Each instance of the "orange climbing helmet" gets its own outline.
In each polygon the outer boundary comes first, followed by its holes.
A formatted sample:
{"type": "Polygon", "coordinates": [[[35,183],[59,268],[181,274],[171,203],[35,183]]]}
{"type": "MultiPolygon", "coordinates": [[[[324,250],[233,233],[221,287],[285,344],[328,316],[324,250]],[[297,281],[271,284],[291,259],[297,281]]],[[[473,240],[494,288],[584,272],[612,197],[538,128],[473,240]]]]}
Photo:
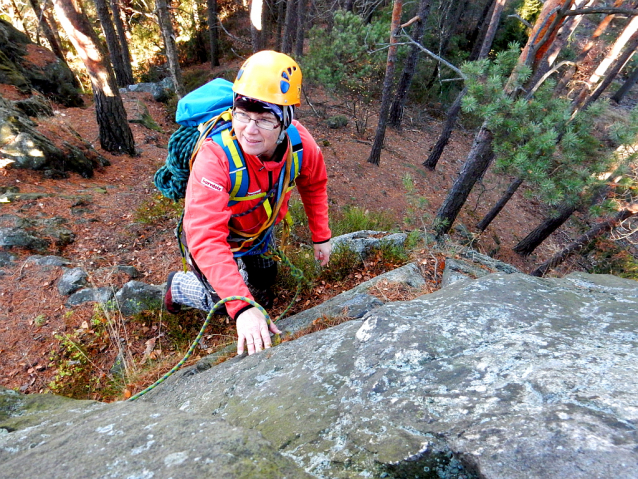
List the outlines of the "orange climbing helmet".
{"type": "Polygon", "coordinates": [[[233,93],[281,106],[300,106],[302,75],[299,65],[288,55],[274,51],[260,51],[248,58],[239,70],[233,86],[233,93]]]}

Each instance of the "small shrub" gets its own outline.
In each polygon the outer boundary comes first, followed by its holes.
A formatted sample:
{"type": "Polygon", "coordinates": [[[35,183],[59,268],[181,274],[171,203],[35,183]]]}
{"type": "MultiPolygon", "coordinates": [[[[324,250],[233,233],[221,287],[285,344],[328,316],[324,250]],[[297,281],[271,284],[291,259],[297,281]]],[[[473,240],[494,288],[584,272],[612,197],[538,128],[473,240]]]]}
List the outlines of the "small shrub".
{"type": "Polygon", "coordinates": [[[183,200],[175,202],[159,194],[146,201],[135,211],[134,216],[135,221],[145,224],[154,224],[169,219],[178,219],[183,209],[183,200]]]}
{"type": "Polygon", "coordinates": [[[378,230],[387,231],[396,228],[397,224],[395,219],[390,212],[380,211],[371,212],[362,208],[354,206],[347,206],[340,210],[331,212],[330,225],[333,237],[353,232],[364,230],[378,230]]]}
{"type": "Polygon", "coordinates": [[[327,126],[331,129],[339,129],[345,127],[348,123],[348,118],[343,115],[338,115],[328,118],[326,121],[327,126]]]}

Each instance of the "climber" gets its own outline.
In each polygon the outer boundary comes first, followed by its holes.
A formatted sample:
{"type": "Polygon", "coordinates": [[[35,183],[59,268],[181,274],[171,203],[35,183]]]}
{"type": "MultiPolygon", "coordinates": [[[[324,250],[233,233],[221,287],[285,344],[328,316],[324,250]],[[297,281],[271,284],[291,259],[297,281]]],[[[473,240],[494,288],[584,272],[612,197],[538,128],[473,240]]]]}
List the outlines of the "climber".
{"type": "MultiPolygon", "coordinates": [[[[295,107],[300,105],[302,73],[296,62],[287,55],[272,51],[261,51],[248,58],[239,71],[233,86],[232,130],[228,141],[206,139],[194,159],[186,191],[183,229],[193,272],[172,272],[168,277],[164,303],[170,313],[178,313],[183,305],[209,311],[220,298],[242,296],[256,301],[266,308],[272,305],[272,287],[276,279],[277,265],[275,260],[261,256],[273,242],[272,227],[286,217],[292,186],[297,186],[306,212],[314,246],[314,257],[323,266],[327,265],[331,252],[331,233],[328,226],[327,175],[322,153],[309,132],[297,121],[293,119],[295,107]],[[237,178],[231,178],[230,163],[237,164],[238,149],[246,166],[232,172],[236,176],[247,174],[249,180],[245,197],[236,198],[237,178]]],[[[245,344],[249,355],[271,346],[270,334],[282,333],[273,322],[268,324],[262,311],[241,300],[233,300],[225,304],[228,315],[236,321],[238,339],[237,352],[243,354],[245,344]]]]}

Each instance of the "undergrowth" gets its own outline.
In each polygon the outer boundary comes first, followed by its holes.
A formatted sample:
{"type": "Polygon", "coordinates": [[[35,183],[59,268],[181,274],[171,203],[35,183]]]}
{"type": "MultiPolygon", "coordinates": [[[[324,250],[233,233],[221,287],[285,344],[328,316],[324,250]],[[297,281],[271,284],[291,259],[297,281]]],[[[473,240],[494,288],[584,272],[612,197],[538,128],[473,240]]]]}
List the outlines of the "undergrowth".
{"type": "MultiPolygon", "coordinates": [[[[93,317],[78,328],[57,335],[58,346],[51,355],[49,367],[57,371],[49,386],[50,391],[76,398],[108,401],[128,398],[159,378],[181,359],[199,331],[206,315],[201,311],[187,310],[177,315],[168,314],[163,309],[146,311],[124,320],[119,310],[99,305],[94,308],[93,317]]],[[[290,210],[296,221],[285,253],[294,266],[303,271],[302,297],[293,301],[299,280],[288,266],[281,265],[275,290],[278,300],[271,314],[283,311],[292,301],[293,307],[289,314],[294,314],[373,277],[402,265],[410,260],[410,250],[385,241],[363,257],[347,248],[334,248],[329,266],[321,268],[315,259],[311,239],[303,236],[307,221],[300,201],[292,202],[290,210]]],[[[383,213],[373,213],[351,206],[332,215],[331,224],[333,236],[366,229],[388,231],[398,228],[393,217],[383,213]]],[[[215,316],[192,358],[193,363],[204,355],[213,353],[236,341],[234,325],[227,316],[215,316]]],[[[177,217],[182,206],[160,197],[154,197],[139,208],[135,215],[136,221],[154,223],[177,217]]],[[[306,333],[338,324],[341,318],[320,318],[306,333]]],[[[417,232],[409,236],[406,246],[413,249],[421,237],[417,232]]],[[[74,324],[70,313],[68,324],[74,324]]]]}

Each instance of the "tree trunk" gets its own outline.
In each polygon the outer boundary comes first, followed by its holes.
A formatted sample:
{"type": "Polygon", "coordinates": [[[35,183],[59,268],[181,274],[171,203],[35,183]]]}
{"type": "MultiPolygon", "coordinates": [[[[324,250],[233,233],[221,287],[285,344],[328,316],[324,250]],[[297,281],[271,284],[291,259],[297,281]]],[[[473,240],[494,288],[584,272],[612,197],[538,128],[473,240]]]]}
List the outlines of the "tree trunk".
{"type": "Polygon", "coordinates": [[[638,39],[638,16],[634,16],[616,40],[614,44],[605,57],[594,72],[585,83],[578,94],[572,102],[574,113],[584,108],[597,98],[611,82],[615,76],[635,50],[638,39]],[[607,83],[597,94],[593,100],[590,100],[603,83],[607,83]],[[603,77],[605,77],[591,95],[590,93],[596,84],[603,77]],[[622,63],[618,63],[621,58],[625,59],[622,63]],[[621,53],[624,47],[624,53],[621,53]]]}
{"type": "MultiPolygon", "coordinates": [[[[585,109],[600,97],[600,96],[612,82],[620,71],[628,62],[638,46],[638,31],[636,31],[629,41],[624,51],[615,61],[609,69],[605,77],[588,98],[583,101],[581,109],[585,109]]],[[[638,26],[638,21],[636,25],[638,26]]]]}
{"type": "Polygon", "coordinates": [[[530,273],[530,275],[540,277],[544,276],[548,271],[555,268],[564,262],[570,255],[586,246],[590,242],[594,239],[612,230],[626,219],[638,214],[638,205],[636,204],[630,208],[624,209],[617,213],[614,217],[600,223],[595,226],[588,231],[551,258],[540,265],[540,266],[530,273]]]}
{"type": "Polygon", "coordinates": [[[457,96],[447,113],[443,129],[436,143],[427,159],[422,165],[433,172],[448,142],[455,127],[461,108],[462,100],[467,92],[467,88],[464,88],[457,96]]]}
{"type": "MultiPolygon", "coordinates": [[[[601,22],[593,33],[585,46],[574,61],[578,65],[584,64],[594,46],[596,45],[599,38],[606,30],[611,21],[614,17],[614,15],[607,15],[601,22]]],[[[561,79],[556,88],[556,95],[560,95],[564,91],[576,72],[577,68],[572,66],[561,79]]],[[[616,0],[613,6],[616,7],[620,7],[625,0],[616,0]]]]}
{"type": "Polygon", "coordinates": [[[513,196],[518,189],[522,184],[524,182],[523,178],[516,178],[510,185],[504,194],[492,208],[484,217],[478,224],[477,227],[480,231],[484,231],[491,223],[501,211],[513,196]]]}
{"type": "Polygon", "coordinates": [[[479,131],[475,138],[467,159],[462,169],[440,208],[438,209],[434,223],[434,229],[438,238],[447,233],[448,233],[460,211],[467,199],[474,185],[484,173],[489,165],[491,157],[491,148],[492,134],[484,124],[479,131]]]}
{"type": "MultiPolygon", "coordinates": [[[[455,32],[459,24],[459,20],[462,14],[465,10],[467,6],[468,0],[465,0],[458,2],[454,0],[448,0],[448,10],[447,14],[444,14],[445,24],[441,24],[440,27],[441,36],[440,37],[438,55],[444,58],[447,54],[451,39],[455,32]]],[[[440,69],[438,61],[430,74],[429,79],[425,81],[426,85],[426,90],[428,90],[434,85],[440,69]]]]}
{"type": "Polygon", "coordinates": [[[298,0],[298,10],[297,14],[298,18],[297,31],[297,36],[295,44],[295,56],[298,60],[303,54],[303,48],[305,36],[306,7],[306,0],[298,0]]]}
{"type": "Polygon", "coordinates": [[[277,13],[276,38],[276,46],[275,50],[282,51],[283,36],[282,35],[283,26],[285,22],[286,0],[277,0],[277,13]]]}
{"type": "Polygon", "coordinates": [[[636,68],[615,94],[610,99],[617,103],[620,103],[625,95],[638,81],[638,68],[636,68]]]}
{"type": "Polygon", "coordinates": [[[128,123],[126,113],[115,80],[110,64],[104,60],[104,54],[100,47],[97,37],[85,14],[81,12],[74,0],[57,0],[54,4],[55,11],[64,29],[83,61],[88,74],[91,80],[94,96],[100,143],[104,150],[114,153],[126,153],[130,155],[135,155],[135,148],[133,136],[128,123]]]}
{"type": "MultiPolygon", "coordinates": [[[[416,45],[412,45],[400,79],[395,97],[390,108],[389,119],[389,125],[394,128],[400,129],[406,100],[408,91],[411,85],[417,66],[420,50],[416,45]]],[[[414,26],[412,33],[412,39],[417,42],[421,43],[430,9],[431,4],[431,0],[420,0],[418,14],[419,19],[414,26]]]]}
{"type": "Polygon", "coordinates": [[[115,26],[120,47],[120,51],[124,67],[123,78],[126,85],[134,84],[134,78],[132,68],[130,51],[128,47],[128,40],[122,19],[121,12],[118,0],[110,0],[111,10],[113,17],[113,22],[115,26]]]}
{"type": "MultiPolygon", "coordinates": [[[[574,15],[568,17],[556,34],[550,45],[545,44],[547,47],[544,54],[537,64],[534,74],[527,83],[528,86],[534,86],[551,68],[562,49],[564,48],[568,40],[583,19],[584,15],[574,15]]],[[[572,9],[581,8],[586,0],[577,0],[572,4],[572,9]]],[[[589,0],[586,6],[589,7],[593,6],[598,0],[589,0]]]]}
{"type": "Polygon", "coordinates": [[[30,0],[30,3],[38,21],[39,26],[41,27],[45,37],[47,40],[53,53],[63,62],[67,64],[64,54],[58,41],[41,8],[38,0],[30,0]]]}
{"type": "Polygon", "coordinates": [[[530,254],[555,231],[566,222],[577,209],[578,205],[564,204],[558,208],[558,214],[547,219],[531,232],[512,249],[521,256],[526,256],[530,254]]]}
{"type": "MultiPolygon", "coordinates": [[[[467,92],[465,87],[457,96],[454,102],[448,111],[443,129],[436,143],[427,159],[423,164],[427,169],[434,170],[449,140],[461,110],[462,100],[467,92]]],[[[494,38],[507,0],[496,0],[489,25],[479,53],[478,59],[486,58],[489,53],[494,38]]]]}
{"type": "Polygon", "coordinates": [[[209,29],[210,55],[211,68],[213,68],[220,65],[219,58],[219,45],[218,34],[219,30],[217,12],[217,0],[207,0],[208,25],[209,29]]]}
{"type": "Polygon", "coordinates": [[[477,24],[475,29],[470,36],[472,47],[472,51],[468,59],[469,61],[473,61],[477,60],[484,41],[480,40],[485,38],[488,29],[491,24],[491,18],[492,18],[494,9],[497,3],[497,0],[492,0],[486,4],[485,7],[477,24]]]}
{"type": "Polygon", "coordinates": [[[383,91],[379,119],[374,141],[370,155],[367,161],[378,166],[380,162],[380,155],[384,140],[388,113],[393,91],[394,74],[397,50],[397,36],[401,22],[401,16],[403,4],[403,0],[394,0],[390,33],[390,39],[387,59],[386,70],[383,87],[383,91]]]}
{"type": "Polygon", "coordinates": [[[156,7],[160,28],[164,43],[169,70],[173,81],[176,94],[180,98],[184,95],[181,69],[179,63],[179,58],[171,17],[166,0],[156,0],[156,7]]]}
{"type": "Polygon", "coordinates": [[[297,0],[287,0],[286,9],[284,31],[282,41],[282,52],[288,54],[292,54],[292,47],[294,43],[294,38],[296,33],[297,21],[297,0]]]}
{"type": "Polygon", "coordinates": [[[22,24],[24,33],[28,37],[29,41],[32,41],[31,38],[26,22],[23,16],[21,11],[15,2],[15,0],[11,0],[11,2],[15,16],[20,23],[22,24]]]}
{"type": "Polygon", "coordinates": [[[263,26],[264,4],[264,0],[252,0],[250,4],[251,34],[252,45],[253,53],[259,52],[262,48],[263,40],[263,26]]]}
{"type": "MultiPolygon", "coordinates": [[[[469,195],[474,185],[485,173],[493,156],[491,149],[492,135],[484,123],[477,134],[467,159],[453,186],[449,191],[443,203],[437,212],[433,227],[438,238],[448,232],[469,195]]],[[[548,0],[545,4],[531,35],[518,60],[518,64],[528,64],[534,59],[539,48],[556,23],[552,18],[551,12],[556,4],[560,4],[559,0],[548,0]]],[[[515,68],[508,81],[505,90],[511,95],[517,79],[518,69],[515,68]]]]}
{"type": "Polygon", "coordinates": [[[127,76],[122,57],[120,46],[111,17],[111,13],[105,0],[94,0],[99,21],[105,37],[112,65],[115,72],[116,79],[118,87],[124,87],[131,84],[127,82],[127,76]]]}

